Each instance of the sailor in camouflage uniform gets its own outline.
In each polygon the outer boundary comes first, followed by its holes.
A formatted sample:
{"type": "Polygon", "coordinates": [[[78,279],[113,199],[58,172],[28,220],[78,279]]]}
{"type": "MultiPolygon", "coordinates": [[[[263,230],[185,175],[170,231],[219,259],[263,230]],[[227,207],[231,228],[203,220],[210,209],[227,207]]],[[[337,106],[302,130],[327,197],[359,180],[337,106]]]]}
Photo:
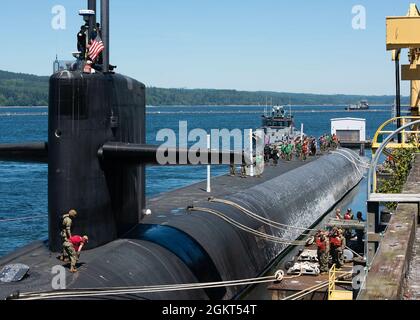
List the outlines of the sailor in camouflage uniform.
{"type": "Polygon", "coordinates": [[[329,271],[329,263],[330,249],[330,245],[329,240],[325,233],[321,231],[319,231],[316,236],[317,252],[318,260],[319,262],[321,275],[329,271]]]}
{"type": "Polygon", "coordinates": [[[63,215],[62,219],[61,234],[63,250],[63,254],[60,258],[63,262],[65,259],[65,253],[69,257],[71,265],[70,272],[77,272],[76,266],[77,260],[77,254],[72,243],[71,243],[70,239],[72,236],[71,231],[73,219],[77,216],[77,212],[74,210],[70,210],[67,214],[63,215]]]}

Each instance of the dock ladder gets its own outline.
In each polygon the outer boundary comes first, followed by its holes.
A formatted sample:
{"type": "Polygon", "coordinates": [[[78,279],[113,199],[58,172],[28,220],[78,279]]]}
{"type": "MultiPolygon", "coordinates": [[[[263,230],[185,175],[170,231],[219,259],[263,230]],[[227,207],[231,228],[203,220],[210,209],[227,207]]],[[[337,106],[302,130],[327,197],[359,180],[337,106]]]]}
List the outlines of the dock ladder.
{"type": "Polygon", "coordinates": [[[336,278],[341,278],[345,275],[348,275],[348,272],[344,271],[337,271],[335,263],[329,271],[329,277],[328,296],[328,300],[353,300],[353,291],[346,290],[340,289],[342,290],[337,290],[337,284],[347,284],[352,285],[352,281],[339,280],[336,278]]]}

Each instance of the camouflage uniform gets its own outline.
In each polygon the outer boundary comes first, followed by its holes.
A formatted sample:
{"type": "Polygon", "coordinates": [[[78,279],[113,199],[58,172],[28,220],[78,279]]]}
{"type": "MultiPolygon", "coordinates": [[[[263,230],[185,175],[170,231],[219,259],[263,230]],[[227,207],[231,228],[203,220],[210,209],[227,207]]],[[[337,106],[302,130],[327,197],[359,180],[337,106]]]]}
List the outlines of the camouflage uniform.
{"type": "Polygon", "coordinates": [[[317,254],[320,267],[320,272],[327,272],[329,271],[329,267],[328,265],[329,261],[329,257],[330,245],[327,237],[323,236],[317,239],[317,248],[318,246],[317,254]]]}
{"type": "Polygon", "coordinates": [[[300,142],[298,142],[295,147],[296,149],[296,156],[297,158],[301,158],[302,156],[302,143],[300,142]]]}
{"type": "Polygon", "coordinates": [[[333,264],[335,264],[337,268],[341,268],[344,264],[343,255],[343,250],[345,247],[345,243],[346,245],[345,239],[339,232],[335,233],[331,239],[331,250],[332,260],[333,264]]]}
{"type": "Polygon", "coordinates": [[[231,164],[230,167],[230,174],[231,176],[235,176],[236,174],[236,166],[233,164],[231,164]]]}
{"type": "Polygon", "coordinates": [[[346,243],[347,243],[346,239],[343,235],[343,232],[340,228],[339,232],[339,236],[341,240],[341,246],[338,253],[339,253],[339,258],[338,256],[341,265],[344,265],[344,251],[346,247],[346,243]]]}
{"type": "Polygon", "coordinates": [[[246,169],[245,165],[241,165],[241,172],[240,177],[242,178],[246,178],[246,169]]]}
{"type": "Polygon", "coordinates": [[[77,258],[77,254],[74,248],[72,243],[70,242],[71,232],[72,220],[69,214],[65,214],[64,216],[63,214],[62,225],[61,236],[62,240],[63,252],[63,257],[64,257],[66,253],[70,260],[71,264],[71,270],[76,268],[77,258]]]}

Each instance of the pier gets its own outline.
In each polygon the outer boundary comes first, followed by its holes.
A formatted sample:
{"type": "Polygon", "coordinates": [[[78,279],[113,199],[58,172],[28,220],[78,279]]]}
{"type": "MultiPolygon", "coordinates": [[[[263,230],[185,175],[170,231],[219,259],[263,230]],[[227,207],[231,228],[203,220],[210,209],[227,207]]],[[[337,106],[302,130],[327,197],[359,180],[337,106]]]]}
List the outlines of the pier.
{"type": "MultiPolygon", "coordinates": [[[[390,220],[388,227],[383,235],[377,235],[379,246],[372,262],[370,270],[367,277],[366,287],[359,296],[359,300],[401,300],[406,290],[406,286],[410,289],[413,295],[418,297],[420,292],[420,280],[417,274],[418,270],[419,248],[420,238],[417,231],[417,227],[419,220],[419,204],[400,203],[390,220]],[[411,274],[411,277],[406,277],[411,274]]],[[[420,178],[420,155],[416,155],[411,171],[403,191],[407,195],[420,194],[420,186],[418,182],[420,178]]]]}

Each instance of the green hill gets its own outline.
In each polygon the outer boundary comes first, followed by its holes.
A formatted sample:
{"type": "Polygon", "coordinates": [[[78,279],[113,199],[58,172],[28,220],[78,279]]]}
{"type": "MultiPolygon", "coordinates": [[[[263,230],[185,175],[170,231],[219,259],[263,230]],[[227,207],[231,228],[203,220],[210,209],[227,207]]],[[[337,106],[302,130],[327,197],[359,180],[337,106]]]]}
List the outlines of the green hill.
{"type": "Polygon", "coordinates": [[[48,103],[48,77],[43,77],[32,75],[8,72],[0,70],[0,106],[46,106],[48,103]]]}
{"type": "MultiPolygon", "coordinates": [[[[205,89],[169,89],[150,87],[147,90],[147,104],[156,106],[163,105],[252,105],[265,104],[266,100],[271,101],[275,104],[287,104],[290,102],[296,105],[345,105],[357,102],[361,100],[368,100],[370,104],[391,105],[394,100],[394,96],[371,96],[349,95],[325,95],[294,93],[288,93],[261,91],[255,92],[231,90],[205,89]]],[[[0,106],[46,106],[48,103],[48,77],[2,71],[0,69],[0,106]]],[[[407,104],[409,98],[403,97],[402,103],[407,104]]]]}
{"type": "MultiPolygon", "coordinates": [[[[372,96],[350,95],[324,95],[296,93],[289,93],[262,91],[255,92],[231,90],[203,89],[168,89],[149,87],[147,94],[147,101],[148,105],[227,105],[263,105],[267,101],[275,103],[273,104],[285,105],[290,103],[296,105],[345,105],[357,103],[362,100],[368,100],[369,104],[384,105],[392,105],[395,98],[394,96],[372,96]]],[[[402,103],[406,105],[409,101],[407,97],[402,97],[402,103]]]]}

